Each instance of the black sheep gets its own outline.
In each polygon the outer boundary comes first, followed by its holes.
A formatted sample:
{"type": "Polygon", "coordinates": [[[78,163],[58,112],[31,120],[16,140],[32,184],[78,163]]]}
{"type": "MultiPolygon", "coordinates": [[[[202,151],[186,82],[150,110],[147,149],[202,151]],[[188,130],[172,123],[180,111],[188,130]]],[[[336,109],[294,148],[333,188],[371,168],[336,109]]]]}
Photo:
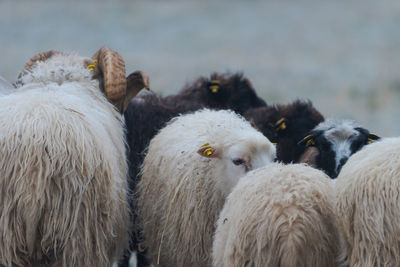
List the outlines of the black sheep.
{"type": "MultiPolygon", "coordinates": [[[[129,172],[128,183],[131,194],[130,198],[131,208],[135,218],[135,199],[134,197],[135,187],[139,179],[138,175],[144,158],[144,152],[150,141],[156,134],[169,120],[178,115],[183,113],[192,112],[202,108],[221,109],[230,109],[240,114],[242,114],[250,108],[266,106],[265,101],[258,97],[249,80],[240,73],[232,74],[226,74],[212,73],[210,78],[202,77],[193,82],[186,85],[178,94],[162,97],[155,94],[148,94],[136,97],[133,101],[130,102],[124,115],[127,129],[127,141],[129,148],[128,156],[129,164],[129,172]]],[[[138,246],[140,242],[140,230],[135,229],[131,240],[131,250],[138,250],[138,246]]],[[[138,251],[138,266],[144,266],[148,265],[143,253],[138,251]]],[[[125,256],[119,266],[128,266],[129,257],[125,256]]]]}
{"type": "Polygon", "coordinates": [[[267,106],[248,110],[244,116],[270,140],[277,144],[277,159],[285,163],[298,162],[300,157],[305,150],[305,146],[299,146],[298,143],[303,139],[305,135],[317,125],[325,119],[318,110],[315,109],[310,101],[303,101],[297,100],[292,103],[284,105],[267,106]]]}
{"type": "Polygon", "coordinates": [[[213,109],[230,109],[240,114],[242,114],[251,108],[266,106],[265,101],[258,97],[250,81],[240,73],[234,74],[228,74],[212,73],[210,78],[202,77],[198,78],[196,81],[186,84],[182,90],[178,94],[165,97],[163,101],[170,106],[173,106],[181,110],[188,110],[190,111],[199,109],[201,107],[205,107],[213,109]]]}
{"type": "Polygon", "coordinates": [[[361,127],[353,121],[347,120],[328,120],[321,123],[306,135],[298,144],[308,149],[304,153],[300,161],[322,170],[333,179],[337,177],[342,167],[347,161],[350,156],[359,150],[364,146],[376,140],[380,139],[380,137],[371,133],[366,129],[361,127]]]}

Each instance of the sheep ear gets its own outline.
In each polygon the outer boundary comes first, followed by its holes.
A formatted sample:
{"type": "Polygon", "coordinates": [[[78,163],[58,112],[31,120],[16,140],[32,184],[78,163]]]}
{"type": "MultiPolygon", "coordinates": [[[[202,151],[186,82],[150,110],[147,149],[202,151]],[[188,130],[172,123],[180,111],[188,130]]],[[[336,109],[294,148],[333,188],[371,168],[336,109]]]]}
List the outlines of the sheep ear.
{"type": "Polygon", "coordinates": [[[144,88],[145,88],[150,91],[150,81],[149,77],[146,72],[140,71],[136,71],[132,73],[127,77],[127,88],[122,112],[123,111],[124,113],[130,101],[144,88]]]}
{"type": "Polygon", "coordinates": [[[197,153],[202,156],[204,157],[211,158],[216,158],[220,156],[220,152],[219,149],[217,149],[209,144],[210,143],[205,143],[198,149],[197,153]]]}
{"type": "Polygon", "coordinates": [[[367,138],[367,144],[369,144],[375,141],[380,139],[380,137],[378,135],[371,133],[366,129],[361,127],[356,127],[355,129],[366,136],[367,136],[368,140],[367,138]]]}
{"type": "Polygon", "coordinates": [[[368,136],[368,140],[367,142],[368,144],[380,139],[381,138],[377,135],[372,133],[369,133],[368,136]]]}
{"type": "Polygon", "coordinates": [[[311,134],[309,135],[308,135],[301,140],[298,144],[298,145],[302,145],[307,147],[314,146],[315,146],[314,136],[311,134]]]}
{"type": "Polygon", "coordinates": [[[318,154],[319,156],[319,152],[318,148],[314,147],[310,147],[305,150],[305,151],[301,156],[299,160],[299,163],[305,163],[312,167],[316,167],[317,166],[316,161],[318,154]]]}
{"type": "Polygon", "coordinates": [[[216,92],[217,94],[220,88],[220,81],[215,79],[213,80],[211,80],[208,85],[209,90],[213,93],[215,94],[216,92]]]}
{"type": "Polygon", "coordinates": [[[275,130],[277,131],[281,131],[286,130],[287,126],[287,119],[283,117],[282,118],[278,120],[275,124],[275,130]]]}

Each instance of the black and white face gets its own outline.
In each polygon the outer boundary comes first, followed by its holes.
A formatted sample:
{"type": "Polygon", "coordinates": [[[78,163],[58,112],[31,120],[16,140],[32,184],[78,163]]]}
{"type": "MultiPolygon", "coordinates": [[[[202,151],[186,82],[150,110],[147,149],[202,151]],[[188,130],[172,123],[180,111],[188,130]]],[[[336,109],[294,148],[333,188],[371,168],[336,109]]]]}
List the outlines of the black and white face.
{"type": "Polygon", "coordinates": [[[315,163],[316,167],[323,170],[333,179],[337,177],[341,169],[351,155],[359,151],[362,147],[370,142],[379,138],[375,135],[370,134],[368,130],[356,126],[354,122],[344,120],[346,121],[329,121],[322,123],[313,130],[310,136],[313,137],[306,140],[306,145],[316,147],[319,153],[317,155],[315,163]]]}

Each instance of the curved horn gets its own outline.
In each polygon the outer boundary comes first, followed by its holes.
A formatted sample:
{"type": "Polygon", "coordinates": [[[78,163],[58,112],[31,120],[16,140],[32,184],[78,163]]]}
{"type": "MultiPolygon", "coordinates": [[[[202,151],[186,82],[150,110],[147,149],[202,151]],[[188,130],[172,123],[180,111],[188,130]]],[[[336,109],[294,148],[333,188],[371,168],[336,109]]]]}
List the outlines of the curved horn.
{"type": "Polygon", "coordinates": [[[24,73],[24,72],[29,70],[35,65],[37,61],[44,61],[56,54],[61,54],[61,52],[54,50],[49,50],[51,51],[42,52],[37,54],[30,59],[29,60],[25,65],[22,71],[18,76],[18,78],[22,78],[21,77],[24,73]]]}
{"type": "Polygon", "coordinates": [[[123,111],[126,92],[127,83],[125,75],[125,65],[124,61],[120,55],[116,52],[107,47],[102,47],[94,54],[92,58],[98,61],[98,65],[103,75],[104,88],[105,94],[108,100],[116,106],[118,110],[122,113],[123,111]]]}
{"type": "Polygon", "coordinates": [[[132,98],[133,98],[144,88],[150,90],[150,80],[148,74],[143,71],[136,71],[132,73],[127,77],[127,87],[126,94],[124,102],[123,112],[125,111],[128,105],[132,98]]]}

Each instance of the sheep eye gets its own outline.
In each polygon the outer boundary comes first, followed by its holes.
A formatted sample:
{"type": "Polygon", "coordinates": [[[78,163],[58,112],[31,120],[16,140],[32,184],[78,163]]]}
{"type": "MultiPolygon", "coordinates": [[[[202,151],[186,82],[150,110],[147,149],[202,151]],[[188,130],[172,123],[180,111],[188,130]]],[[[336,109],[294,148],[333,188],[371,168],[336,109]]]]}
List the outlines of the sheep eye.
{"type": "Polygon", "coordinates": [[[237,158],[232,160],[233,164],[237,165],[241,165],[245,163],[245,161],[244,160],[240,158],[237,158]]]}

